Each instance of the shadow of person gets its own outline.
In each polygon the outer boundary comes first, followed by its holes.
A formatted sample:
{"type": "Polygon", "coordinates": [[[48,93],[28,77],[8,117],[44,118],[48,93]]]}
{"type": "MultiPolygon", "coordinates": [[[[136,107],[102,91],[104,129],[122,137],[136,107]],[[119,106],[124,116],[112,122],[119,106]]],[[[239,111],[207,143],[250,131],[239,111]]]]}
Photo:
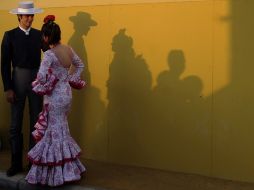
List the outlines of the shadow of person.
{"type": "Polygon", "coordinates": [[[78,12],[76,16],[72,16],[68,19],[73,22],[74,28],[74,32],[69,40],[68,45],[70,45],[79,56],[83,62],[85,66],[84,73],[83,75],[85,80],[89,86],[91,83],[91,79],[87,57],[87,52],[85,47],[85,43],[83,37],[83,36],[87,36],[89,31],[90,31],[91,27],[96,26],[97,26],[97,22],[92,19],[90,14],[85,12],[78,12]]]}
{"type": "Polygon", "coordinates": [[[183,102],[184,97],[183,94],[183,82],[181,79],[181,75],[185,72],[186,62],[184,52],[180,49],[175,49],[170,51],[167,58],[168,70],[163,71],[158,75],[157,79],[157,83],[153,89],[152,94],[151,109],[150,117],[148,117],[149,123],[148,128],[149,132],[146,133],[151,136],[146,139],[157,139],[156,141],[152,141],[148,142],[151,148],[150,156],[153,161],[160,160],[162,165],[174,165],[177,161],[179,155],[178,151],[181,151],[177,148],[175,148],[178,143],[180,134],[180,127],[178,124],[178,120],[184,118],[178,118],[181,113],[182,109],[181,105],[183,102]]]}
{"type": "Polygon", "coordinates": [[[113,38],[112,43],[112,51],[114,52],[114,56],[109,68],[109,78],[107,82],[108,94],[107,94],[109,102],[107,110],[107,118],[109,134],[109,157],[111,161],[131,164],[135,164],[141,155],[140,138],[143,125],[146,118],[145,112],[147,108],[148,97],[150,96],[151,90],[151,83],[152,81],[151,74],[145,61],[141,56],[137,56],[133,48],[133,39],[125,34],[125,29],[121,29],[113,38]]]}
{"type": "Polygon", "coordinates": [[[173,50],[169,52],[168,61],[169,70],[164,71],[160,73],[157,79],[157,84],[153,90],[153,118],[150,122],[153,126],[157,126],[156,129],[151,127],[149,128],[154,132],[150,132],[157,141],[150,145],[155,150],[152,156],[154,160],[160,159],[161,163],[174,170],[183,171],[191,171],[202,172],[208,169],[207,162],[202,161],[210,159],[205,156],[210,156],[207,142],[209,141],[208,129],[205,125],[205,120],[203,116],[204,110],[204,101],[201,94],[203,89],[203,84],[201,80],[198,76],[191,75],[182,79],[181,75],[184,73],[186,65],[186,60],[182,50],[173,50]]]}
{"type": "Polygon", "coordinates": [[[202,96],[203,85],[202,81],[199,77],[194,75],[191,75],[186,77],[182,79],[183,89],[183,93],[182,91],[183,97],[183,111],[185,111],[187,113],[183,115],[189,115],[189,118],[195,121],[192,122],[187,122],[191,125],[194,125],[200,118],[201,114],[204,110],[202,108],[203,101],[202,96]]]}
{"type": "Polygon", "coordinates": [[[177,115],[181,111],[179,105],[183,100],[182,87],[182,81],[180,78],[183,73],[185,69],[185,58],[184,54],[182,50],[173,50],[169,52],[167,60],[169,69],[160,73],[157,79],[157,84],[153,90],[153,100],[154,104],[153,106],[154,114],[157,118],[156,122],[159,122],[161,127],[164,126],[164,130],[168,131],[168,128],[172,127],[177,115]]]}
{"type": "Polygon", "coordinates": [[[188,160],[185,163],[192,165],[194,170],[198,171],[208,171],[210,162],[204,162],[204,160],[210,160],[211,153],[209,148],[210,146],[210,129],[209,120],[210,116],[208,111],[211,109],[206,104],[205,100],[202,95],[203,86],[203,82],[199,77],[194,75],[190,75],[182,79],[183,85],[183,101],[181,105],[182,109],[181,113],[179,120],[179,126],[181,126],[181,132],[182,140],[184,143],[184,147],[186,156],[188,156],[188,160]],[[180,118],[185,118],[181,120],[180,118]]]}
{"type": "Polygon", "coordinates": [[[106,152],[106,143],[103,141],[106,141],[105,132],[103,122],[105,111],[105,106],[103,102],[100,98],[100,90],[94,86],[92,86],[91,78],[88,61],[84,38],[83,37],[88,35],[88,33],[92,27],[97,26],[97,22],[91,18],[90,14],[86,12],[77,12],[77,14],[69,18],[73,23],[74,28],[74,32],[68,41],[68,45],[70,45],[82,60],[85,66],[84,71],[82,74],[82,78],[86,81],[87,85],[86,84],[85,89],[80,92],[73,91],[73,95],[72,110],[70,114],[70,125],[72,129],[73,135],[80,143],[80,144],[85,146],[86,152],[86,157],[88,158],[105,159],[106,152]],[[99,147],[96,142],[101,144],[99,147]]]}

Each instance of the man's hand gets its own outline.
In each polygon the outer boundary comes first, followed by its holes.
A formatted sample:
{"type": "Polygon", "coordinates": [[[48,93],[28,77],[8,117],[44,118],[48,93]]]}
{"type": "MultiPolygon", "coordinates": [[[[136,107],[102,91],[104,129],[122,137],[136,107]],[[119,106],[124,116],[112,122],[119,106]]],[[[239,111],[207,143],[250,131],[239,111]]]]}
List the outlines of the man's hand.
{"type": "Polygon", "coordinates": [[[7,90],[5,93],[6,98],[7,102],[12,103],[14,103],[15,99],[15,95],[14,91],[10,89],[11,90],[7,90]]]}

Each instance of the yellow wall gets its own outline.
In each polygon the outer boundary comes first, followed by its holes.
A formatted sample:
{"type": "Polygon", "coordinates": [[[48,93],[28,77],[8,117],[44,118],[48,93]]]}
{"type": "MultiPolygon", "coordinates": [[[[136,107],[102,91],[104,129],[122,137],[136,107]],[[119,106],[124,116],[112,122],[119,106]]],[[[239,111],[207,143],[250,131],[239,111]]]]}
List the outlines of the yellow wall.
{"type": "MultiPolygon", "coordinates": [[[[215,177],[254,182],[254,150],[252,146],[254,142],[254,120],[252,116],[254,105],[253,96],[254,90],[251,83],[254,60],[251,53],[254,29],[252,24],[254,3],[252,0],[203,0],[201,1],[170,1],[162,3],[146,3],[149,1],[136,1],[140,4],[133,4],[117,5],[121,1],[96,1],[88,6],[77,1],[68,7],[53,5],[48,1],[48,7],[40,1],[36,1],[44,7],[45,13],[35,16],[34,27],[40,28],[44,16],[48,14],[55,14],[56,18],[62,29],[64,43],[72,44],[82,58],[88,60],[88,69],[85,73],[87,79],[90,72],[91,86],[79,92],[74,91],[73,107],[69,120],[71,132],[84,151],[83,157],[117,163],[142,166],[175,171],[195,173],[215,177]],[[77,32],[86,28],[86,22],[81,22],[74,28],[68,17],[76,15],[78,11],[90,13],[98,25],[90,28],[89,33],[81,38],[77,32]]],[[[0,39],[4,31],[17,25],[16,17],[7,13],[10,5],[3,0],[0,23],[0,39]]],[[[0,97],[1,107],[0,136],[6,136],[9,122],[9,109],[1,92],[0,97]]]]}
{"type": "MultiPolygon", "coordinates": [[[[87,1],[81,0],[70,1],[68,0],[53,0],[55,1],[49,0],[33,0],[37,7],[47,8],[52,7],[61,7],[80,6],[90,6],[107,5],[111,5],[118,4],[116,5],[131,4],[149,3],[153,3],[172,2],[193,2],[200,1],[198,2],[205,1],[210,1],[208,0],[85,0],[87,1]]],[[[11,0],[13,1],[5,0],[1,0],[1,5],[0,10],[8,10],[13,8],[17,6],[18,2],[22,1],[26,1],[24,0],[11,0]]]]}

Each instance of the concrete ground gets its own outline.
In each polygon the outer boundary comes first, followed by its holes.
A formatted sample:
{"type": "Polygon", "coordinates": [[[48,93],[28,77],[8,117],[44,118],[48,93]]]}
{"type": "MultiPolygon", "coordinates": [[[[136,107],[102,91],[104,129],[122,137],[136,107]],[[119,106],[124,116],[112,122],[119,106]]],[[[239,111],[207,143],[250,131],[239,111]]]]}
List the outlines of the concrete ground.
{"type": "MultiPolygon", "coordinates": [[[[83,176],[81,181],[65,185],[60,188],[52,188],[54,189],[91,190],[254,190],[254,184],[220,179],[211,178],[198,175],[164,171],[145,168],[118,165],[89,160],[81,160],[87,168],[87,173],[83,176]]],[[[28,190],[53,189],[32,185],[27,184],[24,179],[26,172],[10,178],[6,177],[5,171],[9,166],[10,159],[9,152],[0,152],[0,190],[1,186],[7,189],[21,189],[28,190]]]]}

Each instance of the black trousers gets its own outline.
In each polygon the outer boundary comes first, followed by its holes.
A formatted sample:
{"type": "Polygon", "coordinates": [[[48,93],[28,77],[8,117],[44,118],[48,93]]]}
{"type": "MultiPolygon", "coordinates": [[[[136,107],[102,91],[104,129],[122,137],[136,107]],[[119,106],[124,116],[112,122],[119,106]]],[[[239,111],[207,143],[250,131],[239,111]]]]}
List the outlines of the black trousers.
{"type": "Polygon", "coordinates": [[[42,101],[43,97],[36,95],[32,90],[31,82],[36,78],[38,69],[27,69],[15,67],[12,74],[13,85],[13,89],[15,93],[16,97],[15,102],[11,104],[11,117],[10,136],[10,140],[12,159],[12,166],[18,167],[22,167],[22,160],[23,140],[22,127],[24,110],[26,99],[28,96],[30,123],[30,129],[29,150],[35,145],[31,132],[34,130],[34,126],[38,119],[38,115],[42,110],[42,101]]]}

